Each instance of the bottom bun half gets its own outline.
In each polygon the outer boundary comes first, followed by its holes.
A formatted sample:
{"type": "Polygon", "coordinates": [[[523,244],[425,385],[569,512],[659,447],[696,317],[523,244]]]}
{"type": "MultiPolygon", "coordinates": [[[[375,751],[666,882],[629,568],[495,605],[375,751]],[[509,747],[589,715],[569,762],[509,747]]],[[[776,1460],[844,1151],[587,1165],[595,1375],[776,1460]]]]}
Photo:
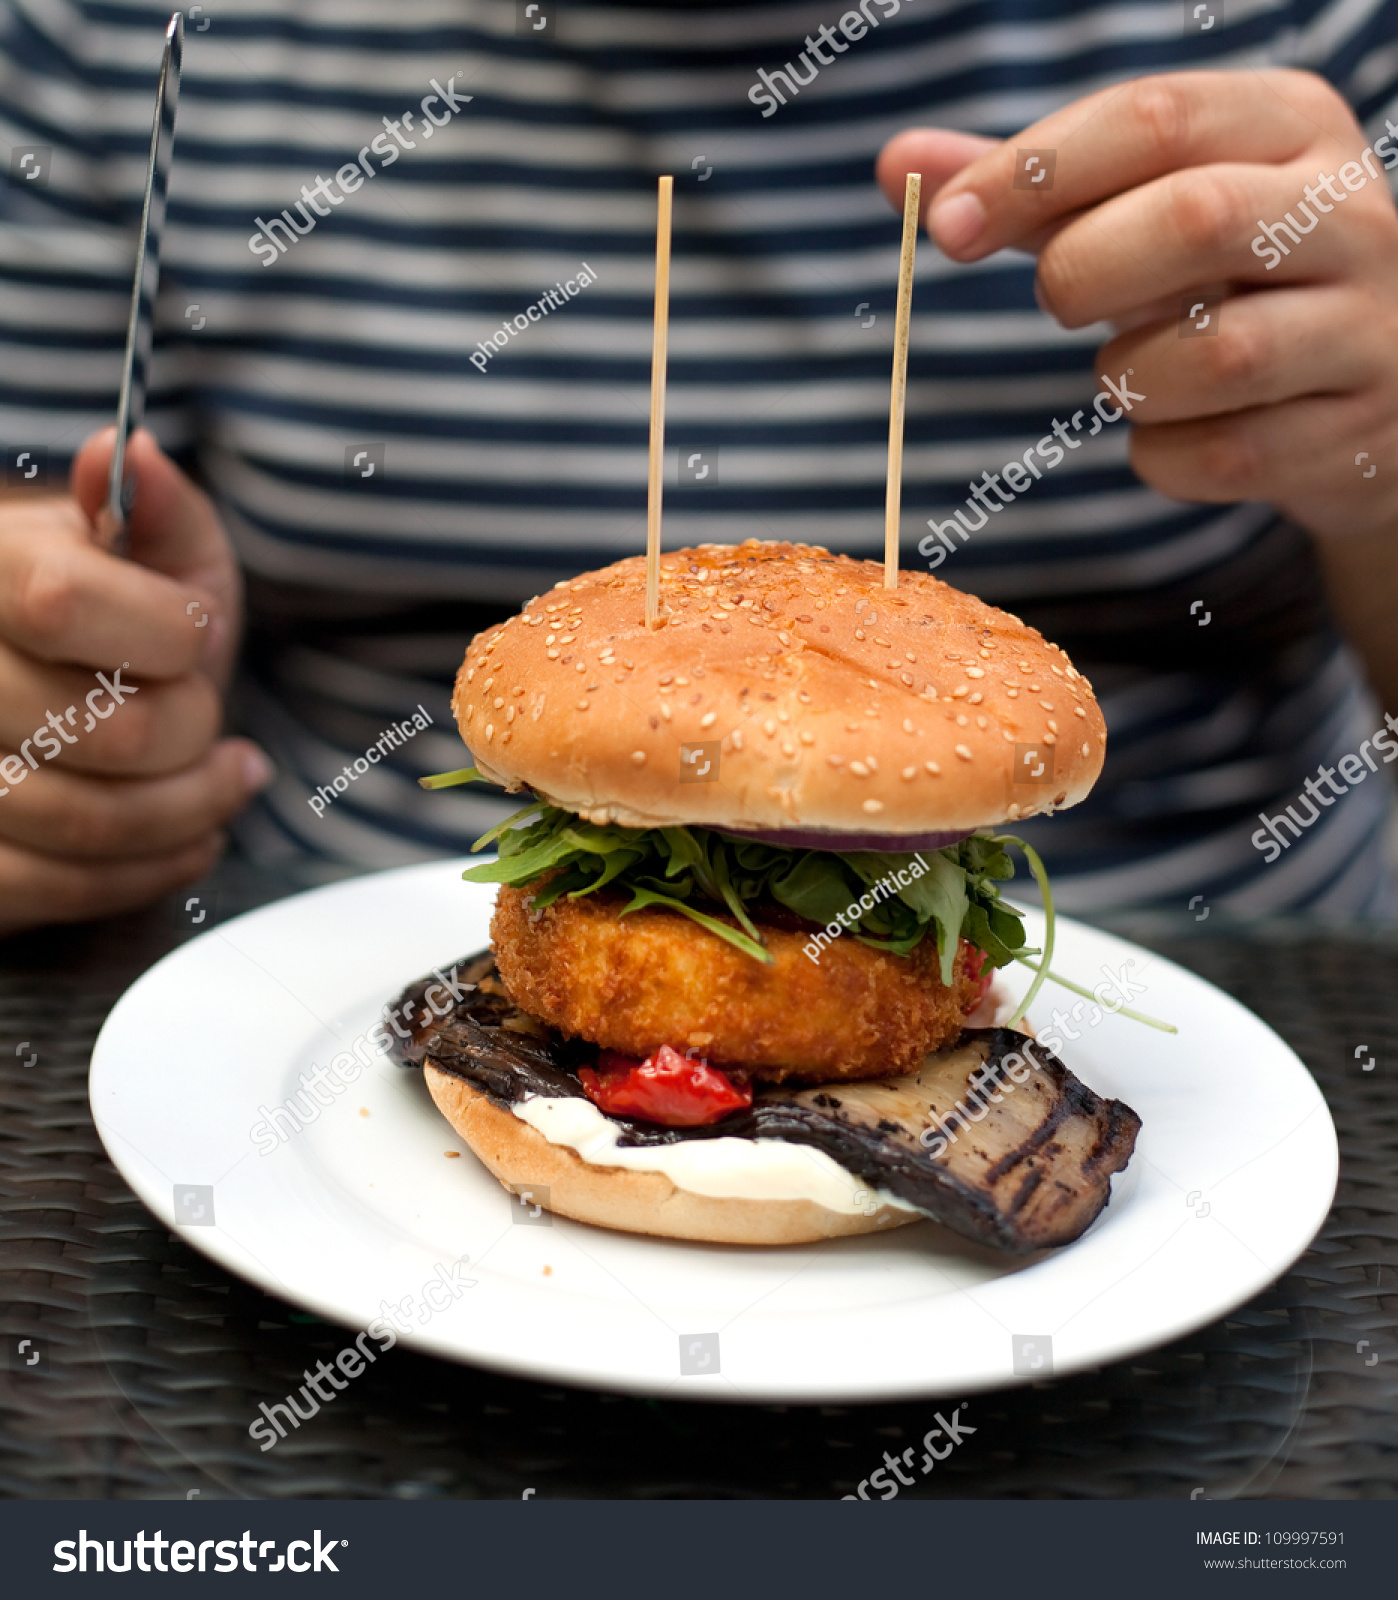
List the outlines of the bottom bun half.
{"type": "Polygon", "coordinates": [[[706,1197],[681,1189],[662,1173],[593,1165],[565,1146],[552,1144],[537,1130],[458,1077],[441,1072],[428,1059],[422,1068],[434,1102],[465,1142],[508,1191],[548,1188],[548,1210],[575,1220],[622,1231],[696,1241],[765,1246],[799,1244],[843,1236],[878,1232],[923,1219],[902,1209],[882,1207],[871,1215],[835,1213],[812,1201],[706,1197]]]}

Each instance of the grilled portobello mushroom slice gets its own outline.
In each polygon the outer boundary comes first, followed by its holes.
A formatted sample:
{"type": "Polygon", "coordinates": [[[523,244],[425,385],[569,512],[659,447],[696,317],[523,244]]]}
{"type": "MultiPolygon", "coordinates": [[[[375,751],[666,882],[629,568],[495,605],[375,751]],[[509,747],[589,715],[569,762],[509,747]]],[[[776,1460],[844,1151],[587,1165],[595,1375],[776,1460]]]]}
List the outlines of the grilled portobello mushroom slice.
{"type": "MultiPolygon", "coordinates": [[[[749,1109],[705,1127],[671,1128],[615,1116],[623,1145],[642,1146],[719,1137],[784,1140],[822,1150],[870,1189],[881,1189],[967,1239],[1017,1255],[1066,1244],[1079,1237],[1108,1203],[1111,1175],[1125,1168],[1132,1154],[1141,1119],[1121,1101],[1102,1099],[1078,1080],[1055,1054],[1013,1029],[966,1029],[954,1046],[928,1056],[916,1072],[889,1079],[764,1088],[749,1109]]],[[[410,1035],[394,1042],[393,1059],[408,1068],[429,1059],[437,1069],[464,1079],[506,1109],[527,1096],[585,1097],[576,1069],[592,1062],[597,1049],[583,1040],[569,1039],[512,1005],[488,951],[456,963],[461,998],[435,1016],[425,997],[433,990],[439,1007],[444,993],[435,975],[408,987],[394,1004],[410,1035]]]]}

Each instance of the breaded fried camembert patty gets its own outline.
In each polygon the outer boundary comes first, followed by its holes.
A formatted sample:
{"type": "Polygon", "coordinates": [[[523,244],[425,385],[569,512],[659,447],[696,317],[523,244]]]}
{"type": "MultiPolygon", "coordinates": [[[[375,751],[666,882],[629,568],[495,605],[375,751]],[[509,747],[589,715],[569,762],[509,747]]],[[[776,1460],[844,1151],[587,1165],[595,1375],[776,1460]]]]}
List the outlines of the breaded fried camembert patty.
{"type": "Polygon", "coordinates": [[[758,924],[774,963],[765,966],[682,916],[654,907],[619,916],[623,900],[600,893],[531,911],[531,890],[501,887],[491,929],[498,967],[511,1001],[565,1033],[640,1058],[665,1045],[695,1049],[714,1065],[746,1070],[761,1081],[881,1078],[915,1069],[928,1051],[940,1049],[959,1036],[980,987],[959,959],[950,990],[940,980],[935,939],[924,939],[909,957],[894,956],[844,936],[823,951],[818,965],[802,951],[807,935],[758,924]]]}

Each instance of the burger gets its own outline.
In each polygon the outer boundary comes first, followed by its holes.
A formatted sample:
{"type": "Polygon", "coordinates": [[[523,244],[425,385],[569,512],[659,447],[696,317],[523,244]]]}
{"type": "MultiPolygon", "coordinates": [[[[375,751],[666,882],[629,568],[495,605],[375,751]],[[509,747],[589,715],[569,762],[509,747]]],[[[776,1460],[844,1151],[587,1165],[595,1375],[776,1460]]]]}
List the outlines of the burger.
{"type": "Polygon", "coordinates": [[[426,1000],[431,978],[400,995],[402,1063],[421,1067],[435,1105],[505,1187],[580,1222],[660,1236],[760,1246],[878,1231],[928,1218],[982,1244],[1017,1253],[1070,1242],[1096,1217],[1132,1151],[1139,1121],[1128,1106],[1096,1096],[1020,1023],[1028,999],[1000,1022],[989,990],[995,970],[1020,959],[1048,972],[999,886],[1014,874],[1004,825],[1076,804],[1101,771],[1106,729],[1090,685],[1061,650],[1018,619],[923,573],[905,573],[887,590],[882,565],[799,544],[751,541],[664,554],[659,626],[646,626],[644,559],[625,560],[559,585],[471,642],[456,682],[452,708],[475,765],[428,784],[479,778],[533,799],[478,843],[497,852],[464,877],[499,886],[488,950],[461,960],[448,1009],[426,1000]]]}

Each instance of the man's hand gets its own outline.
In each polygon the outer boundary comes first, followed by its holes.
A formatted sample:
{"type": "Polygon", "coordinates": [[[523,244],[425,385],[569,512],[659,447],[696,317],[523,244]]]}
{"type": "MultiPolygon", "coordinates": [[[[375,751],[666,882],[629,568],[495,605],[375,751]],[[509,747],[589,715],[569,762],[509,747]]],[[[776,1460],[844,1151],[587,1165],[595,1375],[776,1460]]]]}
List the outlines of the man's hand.
{"type": "Polygon", "coordinates": [[[1003,144],[932,130],[910,130],[893,139],[880,156],[879,180],[900,207],[905,172],[923,170],[930,234],[952,260],[972,262],[1008,246],[1037,254],[1039,302],[1068,328],[1107,320],[1118,328],[1093,369],[1114,379],[1134,367],[1131,388],[1147,396],[1132,411],[1131,464],[1141,479],[1174,498],[1204,502],[1269,501],[1316,535],[1335,603],[1380,688],[1398,689],[1398,633],[1384,617],[1398,598],[1398,220],[1383,167],[1398,166],[1398,139],[1368,141],[1343,99],[1319,77],[1289,70],[1169,74],[1107,89],[1052,114],[1003,144]],[[1056,151],[1051,187],[1016,182],[1020,151],[1056,151]],[[1181,336],[1188,306],[1218,294],[1215,335],[1181,336]]]}
{"type": "Polygon", "coordinates": [[[221,828],[272,775],[265,756],[246,740],[220,740],[221,692],[231,671],[240,623],[237,570],[212,506],[143,432],[134,436],[126,460],[139,485],[131,517],[131,560],[118,560],[103,549],[92,520],[104,500],[114,429],[86,442],[73,467],[73,499],[26,497],[0,502],[0,934],[48,923],[85,919],[141,904],[204,874],[218,856],[221,828]]]}

